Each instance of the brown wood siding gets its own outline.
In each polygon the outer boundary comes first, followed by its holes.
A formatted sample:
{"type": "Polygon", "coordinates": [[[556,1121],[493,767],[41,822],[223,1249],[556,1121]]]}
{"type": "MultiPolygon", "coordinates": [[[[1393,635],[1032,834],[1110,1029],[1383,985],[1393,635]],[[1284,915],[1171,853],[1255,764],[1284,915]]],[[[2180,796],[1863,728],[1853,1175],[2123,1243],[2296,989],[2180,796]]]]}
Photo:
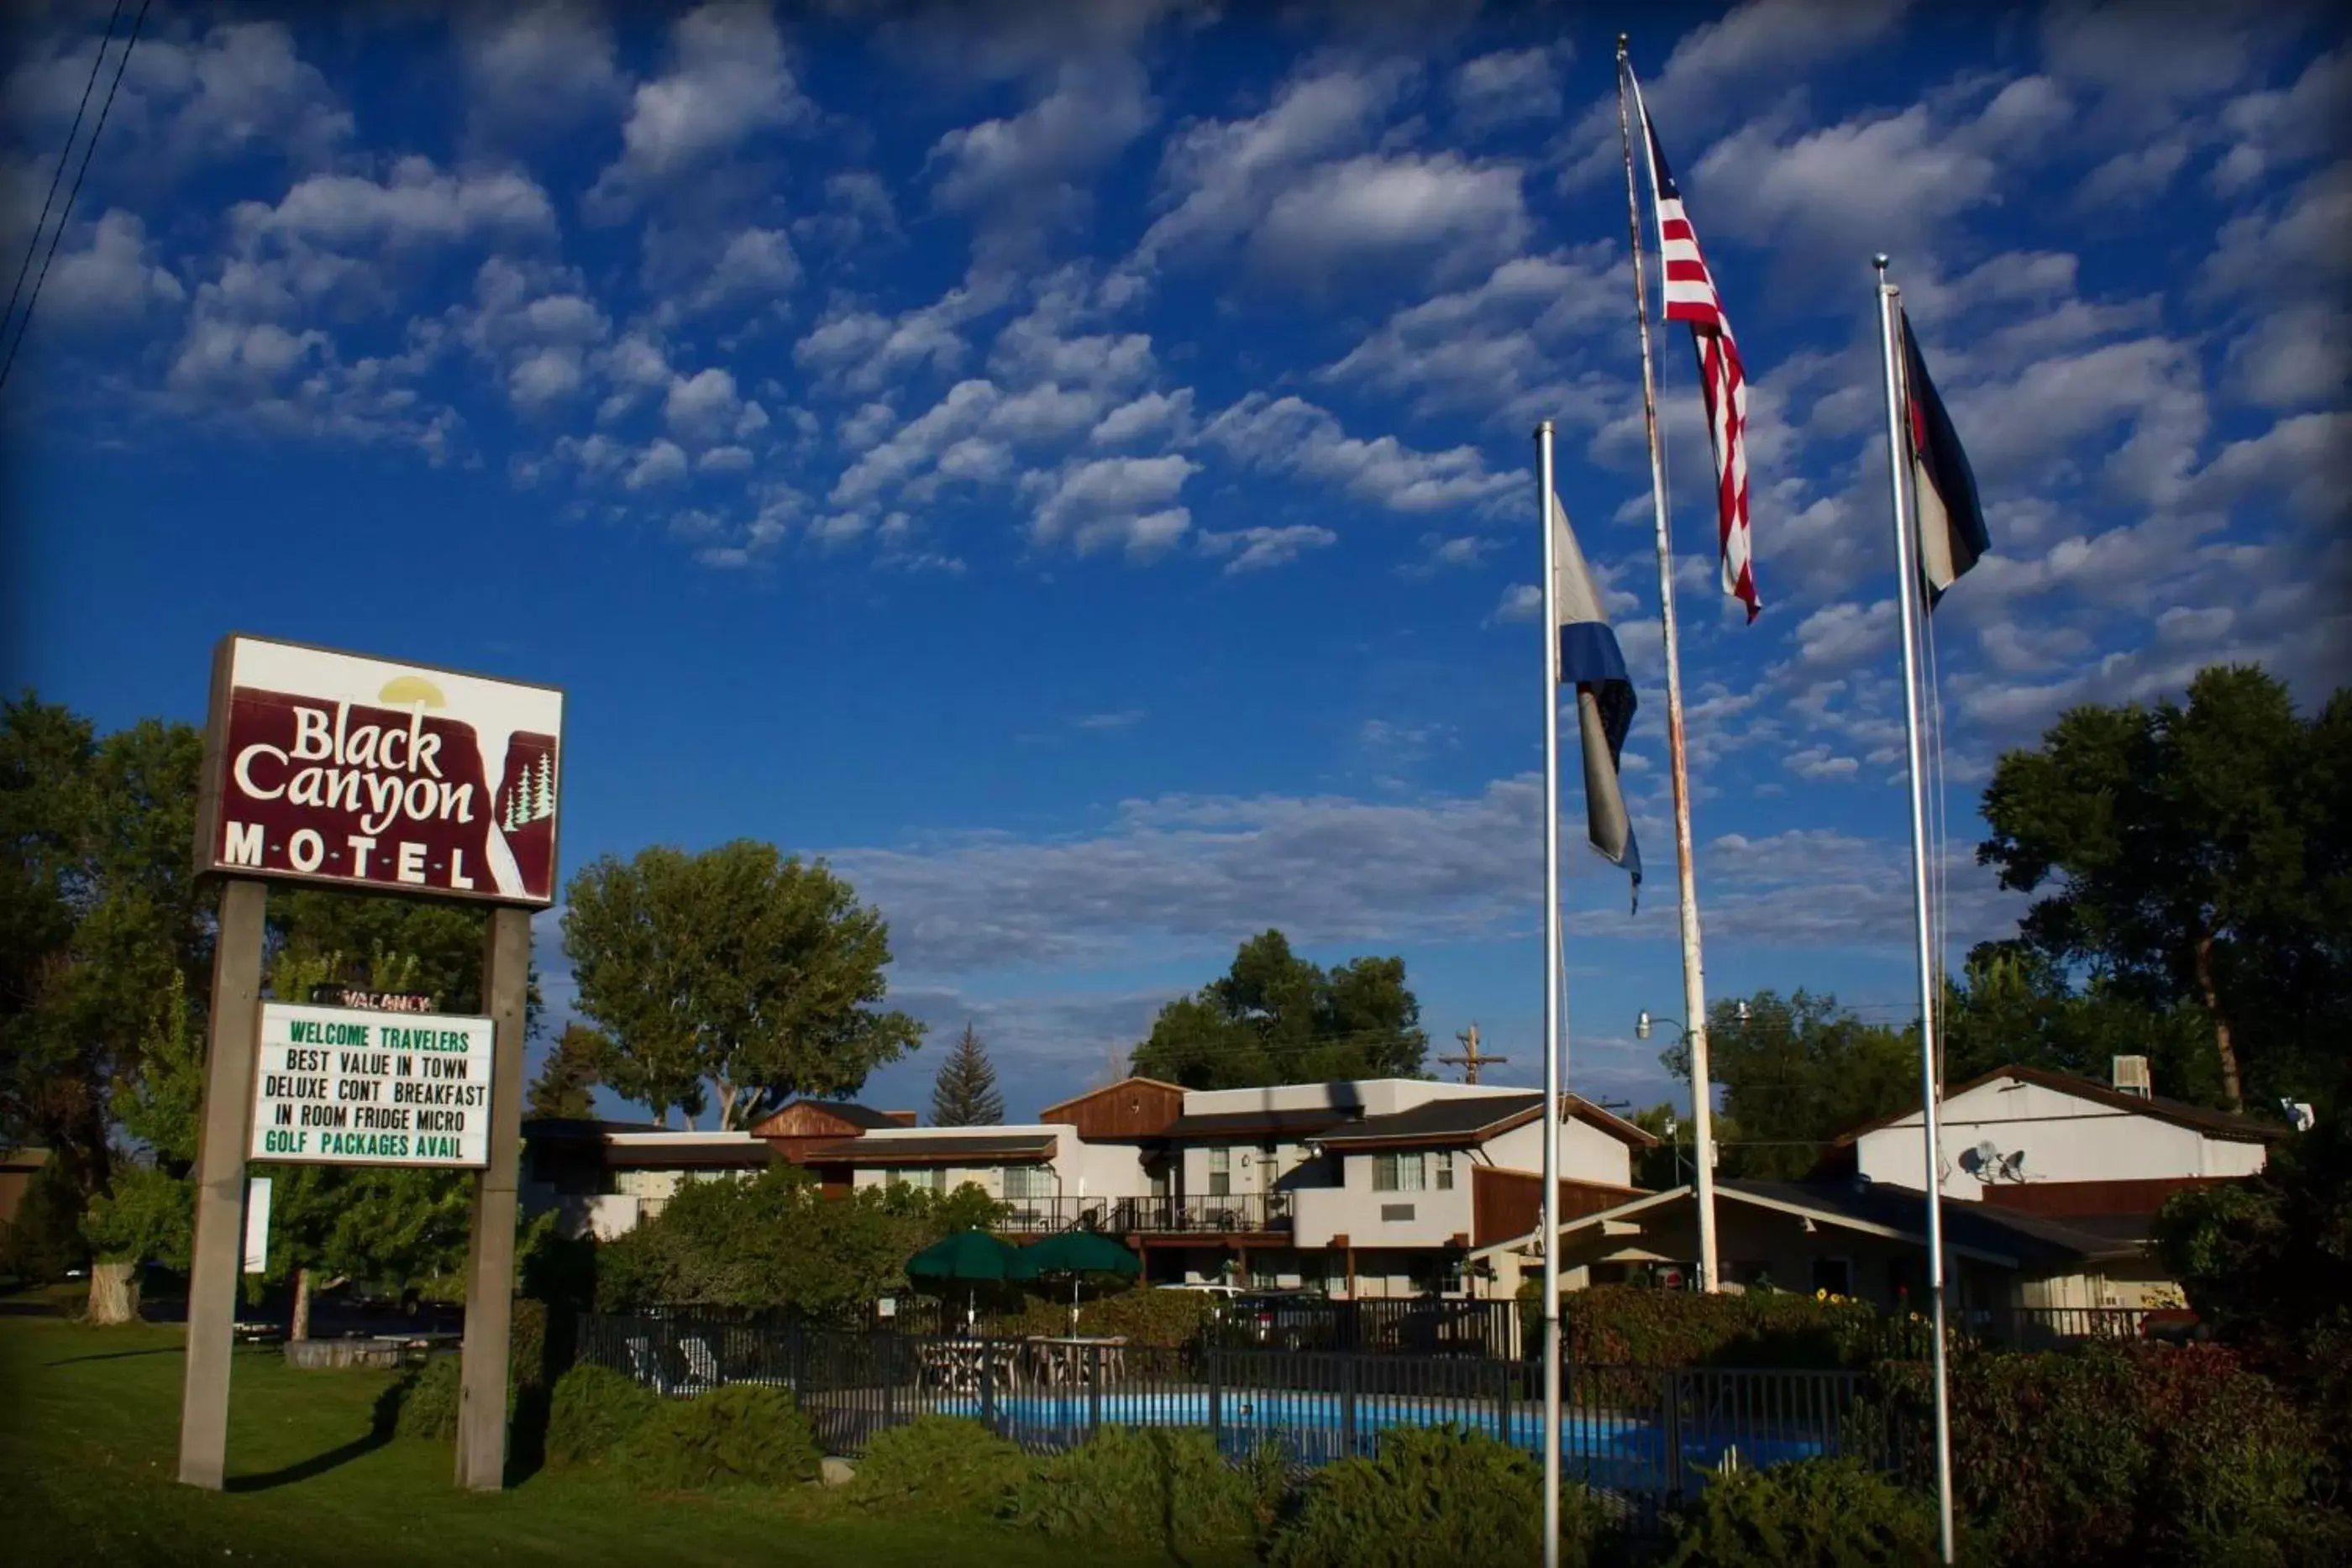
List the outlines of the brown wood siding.
{"type": "Polygon", "coordinates": [[[2173,1194],[2244,1179],[2232,1177],[2177,1176],[2169,1177],[1992,1185],[1981,1188],[1985,1203],[2042,1217],[2153,1214],[2173,1194]]]}
{"type": "Polygon", "coordinates": [[[857,1136],[866,1129],[806,1103],[797,1103],[782,1107],[749,1129],[755,1136],[773,1140],[815,1140],[835,1141],[857,1136]]]}
{"type": "Polygon", "coordinates": [[[1183,1089],[1147,1080],[1130,1079],[1048,1108],[1041,1115],[1041,1121],[1074,1126],[1082,1139],[1099,1141],[1132,1140],[1158,1136],[1182,1113],[1183,1089]]]}
{"type": "MultiPolygon", "coordinates": [[[[1541,1179],[1540,1175],[1473,1166],[1473,1246],[1483,1247],[1533,1233],[1541,1227],[1541,1179]]],[[[1559,1218],[1564,1221],[1605,1210],[1647,1195],[1645,1190],[1562,1178],[1559,1183],[1559,1218]]]]}
{"type": "Polygon", "coordinates": [[[807,1155],[814,1150],[837,1145],[845,1135],[840,1134],[787,1136],[778,1136],[761,1134],[777,1158],[799,1165],[807,1165],[807,1155]]]}

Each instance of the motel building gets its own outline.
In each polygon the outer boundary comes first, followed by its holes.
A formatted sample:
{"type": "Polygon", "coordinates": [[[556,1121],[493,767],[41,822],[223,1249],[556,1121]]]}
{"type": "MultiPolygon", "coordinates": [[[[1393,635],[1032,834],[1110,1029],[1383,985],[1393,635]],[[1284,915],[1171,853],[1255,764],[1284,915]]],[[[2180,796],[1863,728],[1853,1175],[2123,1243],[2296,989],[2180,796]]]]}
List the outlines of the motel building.
{"type": "MultiPolygon", "coordinates": [[[[1015,1241],[1080,1225],[1117,1238],[1144,1259],[1146,1283],[1227,1281],[1262,1289],[1316,1291],[1339,1299],[1494,1294],[1492,1275],[1471,1262],[1479,1248],[1529,1232],[1539,1209],[1543,1095],[1528,1090],[1388,1079],[1196,1092],[1150,1079],[1131,1078],[1045,1108],[1034,1123],[962,1128],[917,1127],[913,1114],[835,1102],[796,1101],[742,1132],[667,1131],[641,1124],[578,1121],[525,1123],[524,1201],[533,1210],[556,1210],[571,1233],[614,1237],[656,1214],[681,1184],[795,1163],[835,1192],[900,1183],[945,1192],[975,1184],[1003,1206],[998,1228],[1015,1241]]],[[[1581,1212],[1633,1199],[1632,1159],[1654,1136],[1580,1097],[1559,1099],[1564,1197],[1581,1212]]]]}

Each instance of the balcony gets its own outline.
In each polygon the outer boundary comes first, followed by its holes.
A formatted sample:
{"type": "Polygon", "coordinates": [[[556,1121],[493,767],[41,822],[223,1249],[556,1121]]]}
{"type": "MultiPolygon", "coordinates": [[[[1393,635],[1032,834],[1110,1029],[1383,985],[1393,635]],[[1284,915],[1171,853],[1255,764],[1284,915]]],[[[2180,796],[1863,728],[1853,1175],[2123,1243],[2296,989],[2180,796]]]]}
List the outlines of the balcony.
{"type": "Polygon", "coordinates": [[[1072,1197],[1008,1199],[993,1228],[1011,1236],[1045,1235],[1076,1226],[1117,1235],[1169,1236],[1197,1235],[1206,1239],[1240,1235],[1288,1234],[1293,1221],[1293,1195],[1286,1191],[1184,1197],[1072,1197]]]}

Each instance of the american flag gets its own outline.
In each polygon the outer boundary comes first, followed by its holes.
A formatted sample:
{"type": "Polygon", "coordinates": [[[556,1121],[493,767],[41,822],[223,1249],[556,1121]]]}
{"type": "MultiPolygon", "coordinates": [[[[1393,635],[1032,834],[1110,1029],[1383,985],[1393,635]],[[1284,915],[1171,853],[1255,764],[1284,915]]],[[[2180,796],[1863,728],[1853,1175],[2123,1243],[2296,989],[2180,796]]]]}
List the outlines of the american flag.
{"type": "Polygon", "coordinates": [[[1721,578],[1725,591],[1741,600],[1751,622],[1760,609],[1752,574],[1746,447],[1747,385],[1744,368],[1716,287],[1644,106],[1640,116],[1653,172],[1664,278],[1664,317],[1690,324],[1696,353],[1717,468],[1721,578]]]}

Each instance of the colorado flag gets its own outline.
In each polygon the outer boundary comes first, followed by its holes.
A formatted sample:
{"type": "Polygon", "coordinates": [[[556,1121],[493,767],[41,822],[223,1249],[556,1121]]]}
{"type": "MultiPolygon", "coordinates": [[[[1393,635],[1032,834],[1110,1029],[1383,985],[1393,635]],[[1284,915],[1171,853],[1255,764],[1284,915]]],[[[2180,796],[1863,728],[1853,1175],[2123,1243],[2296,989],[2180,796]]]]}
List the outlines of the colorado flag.
{"type": "Polygon", "coordinates": [[[1636,696],[1616,637],[1601,605],[1598,591],[1565,513],[1555,495],[1550,500],[1554,541],[1553,603],[1558,623],[1558,682],[1576,686],[1590,841],[1601,854],[1630,873],[1636,905],[1642,873],[1638,849],[1622,794],[1619,766],[1622,745],[1636,708],[1636,696]]]}

